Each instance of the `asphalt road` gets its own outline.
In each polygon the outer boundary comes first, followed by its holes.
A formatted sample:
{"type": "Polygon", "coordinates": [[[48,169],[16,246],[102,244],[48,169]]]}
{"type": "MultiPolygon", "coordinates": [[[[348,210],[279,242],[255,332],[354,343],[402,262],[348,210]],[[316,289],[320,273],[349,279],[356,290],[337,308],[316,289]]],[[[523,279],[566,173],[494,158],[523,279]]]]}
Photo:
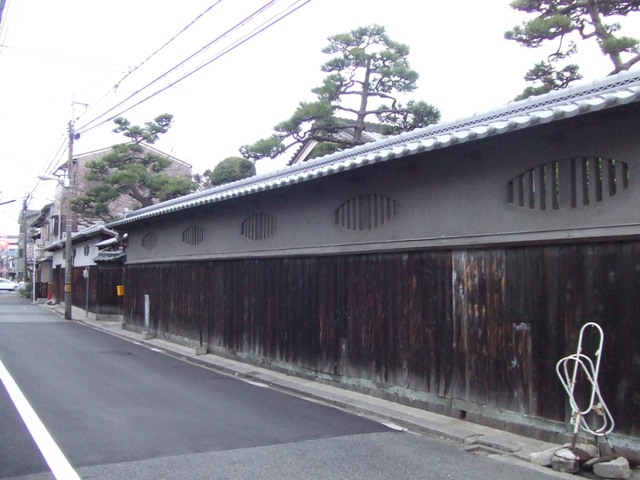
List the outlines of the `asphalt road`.
{"type": "MultiPolygon", "coordinates": [[[[47,450],[34,440],[15,404],[6,375],[10,376],[48,432],[54,444],[78,478],[97,479],[415,479],[519,478],[523,480],[550,479],[550,475],[470,454],[437,439],[394,430],[372,420],[190,364],[145,346],[118,338],[76,322],[67,321],[11,292],[0,294],[0,365],[6,372],[0,392],[0,478],[55,479],[47,450]]],[[[73,477],[58,473],[58,479],[73,477]]]]}

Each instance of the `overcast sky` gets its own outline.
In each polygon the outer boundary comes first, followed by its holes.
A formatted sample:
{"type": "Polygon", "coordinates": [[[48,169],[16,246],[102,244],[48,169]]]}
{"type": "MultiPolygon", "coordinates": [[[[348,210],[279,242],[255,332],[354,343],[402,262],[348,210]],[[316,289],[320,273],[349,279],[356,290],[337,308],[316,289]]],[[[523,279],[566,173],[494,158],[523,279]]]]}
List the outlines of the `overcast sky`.
{"type": "MultiPolygon", "coordinates": [[[[409,63],[420,75],[417,90],[406,99],[426,100],[440,109],[445,122],[503,106],[524,89],[523,76],[527,69],[550,52],[549,47],[533,51],[503,39],[504,32],[527,18],[509,7],[509,0],[393,0],[301,0],[281,0],[229,34],[223,34],[267,4],[269,0],[134,0],[8,0],[0,26],[0,166],[0,201],[19,199],[15,204],[0,206],[0,235],[18,232],[17,220],[23,197],[37,186],[37,174],[49,172],[66,159],[65,140],[68,121],[75,119],[74,125],[83,132],[73,151],[77,154],[109,147],[125,138],[113,133],[111,116],[119,114],[140,125],[163,113],[174,114],[174,126],[155,146],[193,165],[193,173],[201,173],[226,157],[239,155],[238,147],[271,134],[273,126],[291,115],[299,102],[315,98],[310,91],[324,79],[319,67],[331,57],[321,53],[329,36],[376,23],[384,26],[392,39],[410,46],[409,63]],[[300,8],[224,55],[225,50],[292,5],[300,8]],[[142,63],[211,6],[210,10],[152,58],[142,63]],[[210,46],[176,69],[171,69],[212,42],[210,46]]],[[[597,51],[584,46],[583,72],[591,79],[605,76],[611,67],[597,51]]],[[[40,208],[51,199],[51,188],[45,184],[37,187],[28,208],[40,208]]],[[[257,165],[259,173],[282,166],[265,159],[257,165]]]]}

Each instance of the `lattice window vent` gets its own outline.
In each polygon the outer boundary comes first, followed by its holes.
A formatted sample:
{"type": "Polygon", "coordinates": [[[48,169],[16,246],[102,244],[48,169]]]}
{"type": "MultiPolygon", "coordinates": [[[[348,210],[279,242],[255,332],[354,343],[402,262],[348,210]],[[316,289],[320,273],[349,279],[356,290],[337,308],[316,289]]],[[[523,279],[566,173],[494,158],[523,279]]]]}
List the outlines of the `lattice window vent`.
{"type": "Polygon", "coordinates": [[[507,189],[507,201],[512,205],[533,210],[553,210],[577,208],[593,205],[618,194],[629,187],[630,183],[629,167],[626,163],[612,159],[594,156],[595,157],[577,157],[559,161],[555,161],[535,167],[518,175],[508,182],[507,189]]]}
{"type": "Polygon", "coordinates": [[[241,225],[241,235],[250,240],[255,241],[259,241],[264,240],[274,235],[275,231],[275,219],[272,215],[265,213],[256,213],[246,218],[241,225]]]}
{"type": "Polygon", "coordinates": [[[155,242],[154,235],[151,233],[147,233],[147,234],[143,236],[141,244],[142,244],[142,247],[148,250],[152,250],[155,244],[155,242]]]}
{"type": "Polygon", "coordinates": [[[193,225],[183,231],[183,243],[193,246],[197,245],[203,242],[204,238],[204,231],[202,227],[193,225]]]}
{"type": "Polygon", "coordinates": [[[335,210],[335,224],[348,230],[359,231],[376,229],[391,220],[396,214],[396,203],[394,199],[380,194],[364,194],[350,199],[345,202],[335,210]]]}

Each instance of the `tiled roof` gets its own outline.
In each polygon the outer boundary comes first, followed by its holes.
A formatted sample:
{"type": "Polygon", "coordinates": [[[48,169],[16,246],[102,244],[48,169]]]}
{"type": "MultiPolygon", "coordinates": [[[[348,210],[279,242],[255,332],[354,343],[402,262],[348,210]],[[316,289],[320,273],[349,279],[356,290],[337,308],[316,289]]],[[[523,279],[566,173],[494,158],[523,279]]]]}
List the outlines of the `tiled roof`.
{"type": "Polygon", "coordinates": [[[118,244],[118,238],[116,237],[112,237],[107,239],[106,239],[95,244],[95,245],[98,249],[106,247],[110,247],[114,245],[118,244]]]}
{"type": "Polygon", "coordinates": [[[122,218],[108,224],[111,229],[154,217],[265,191],[276,189],[370,165],[502,134],[626,104],[640,101],[640,72],[626,72],[587,84],[572,87],[509,104],[504,107],[453,122],[435,125],[394,136],[312,160],[274,172],[260,175],[192,194],[138,210],[129,212],[122,218]]]}
{"type": "MultiPolygon", "coordinates": [[[[95,236],[104,235],[114,237],[118,236],[116,232],[109,229],[105,226],[100,224],[93,225],[80,231],[72,233],[72,244],[77,243],[81,241],[95,236]]],[[[55,251],[64,248],[67,240],[59,240],[44,248],[45,251],[55,251]]]]}
{"type": "Polygon", "coordinates": [[[102,251],[92,260],[97,263],[122,262],[126,257],[126,253],[121,249],[117,251],[102,251]]]}

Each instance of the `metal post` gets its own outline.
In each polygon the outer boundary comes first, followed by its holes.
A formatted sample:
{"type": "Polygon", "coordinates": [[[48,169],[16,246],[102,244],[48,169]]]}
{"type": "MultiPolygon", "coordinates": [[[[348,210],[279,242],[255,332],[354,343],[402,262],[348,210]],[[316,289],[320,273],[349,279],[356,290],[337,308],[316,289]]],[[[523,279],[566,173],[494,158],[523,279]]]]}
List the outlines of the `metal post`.
{"type": "Polygon", "coordinates": [[[150,327],[150,298],[148,294],[144,294],[144,330],[148,332],[150,327]]]}
{"type": "Polygon", "coordinates": [[[89,267],[85,267],[83,273],[83,275],[86,281],[85,282],[85,317],[88,318],[89,310],[89,295],[90,275],[90,271],[89,267]]]}
{"type": "Polygon", "coordinates": [[[72,320],[72,292],[73,270],[72,237],[72,222],[71,199],[73,192],[73,149],[74,138],[73,123],[70,121],[68,130],[69,136],[67,169],[68,181],[68,185],[65,197],[65,204],[66,220],[65,233],[66,237],[65,242],[65,285],[64,289],[65,311],[65,319],[72,320]]]}
{"type": "Polygon", "coordinates": [[[33,267],[33,276],[31,284],[32,286],[32,301],[34,304],[37,303],[36,280],[37,278],[37,265],[35,255],[35,244],[34,246],[33,267]]]}
{"type": "Polygon", "coordinates": [[[23,200],[22,216],[22,220],[21,231],[22,229],[21,244],[22,256],[21,260],[22,266],[21,264],[22,274],[20,280],[26,284],[27,280],[27,270],[28,266],[27,255],[27,208],[28,196],[23,200]]]}

